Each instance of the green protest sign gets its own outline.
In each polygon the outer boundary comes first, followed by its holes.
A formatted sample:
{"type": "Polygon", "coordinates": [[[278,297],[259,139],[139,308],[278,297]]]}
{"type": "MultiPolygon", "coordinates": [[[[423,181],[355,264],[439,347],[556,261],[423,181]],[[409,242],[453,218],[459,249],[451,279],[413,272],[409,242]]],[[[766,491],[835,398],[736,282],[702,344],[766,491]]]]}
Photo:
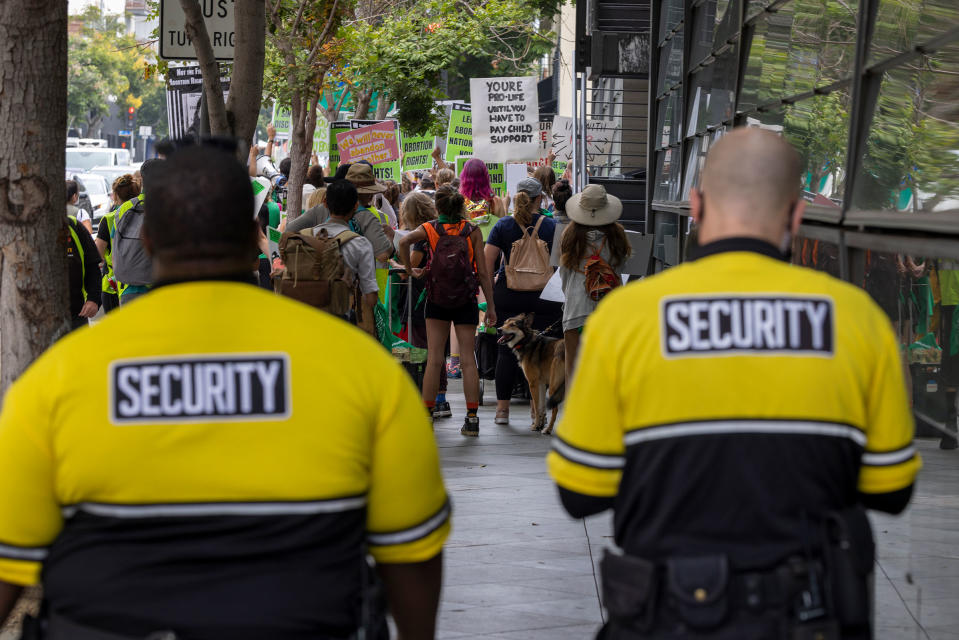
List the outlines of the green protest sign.
{"type": "Polygon", "coordinates": [[[424,136],[415,136],[401,132],[402,144],[402,150],[404,154],[404,162],[403,167],[404,171],[427,170],[431,168],[433,161],[431,155],[434,145],[434,138],[432,135],[424,136]]]}
{"type": "Polygon", "coordinates": [[[281,140],[285,140],[290,138],[291,132],[292,114],[290,108],[280,106],[274,102],[271,120],[276,131],[276,139],[281,140]]]}
{"type": "Polygon", "coordinates": [[[336,141],[336,135],[351,130],[350,121],[337,121],[330,124],[329,131],[329,145],[328,149],[329,157],[329,162],[328,167],[331,174],[336,171],[340,159],[339,152],[336,141]]]}
{"type": "Polygon", "coordinates": [[[470,104],[453,104],[451,110],[446,145],[446,151],[445,158],[447,162],[454,162],[459,156],[473,156],[472,120],[470,104]]]}
{"type": "Polygon", "coordinates": [[[317,155],[321,162],[329,157],[330,146],[329,123],[323,114],[318,112],[317,115],[316,127],[314,131],[312,152],[317,155]]]}
{"type": "Polygon", "coordinates": [[[379,180],[391,180],[400,185],[402,181],[402,168],[400,160],[390,161],[391,162],[380,163],[373,165],[374,177],[379,180]]]}
{"type": "MultiPolygon", "coordinates": [[[[486,165],[489,172],[491,187],[495,195],[502,196],[506,194],[506,172],[504,163],[491,163],[487,162],[486,165]]],[[[464,165],[471,158],[460,156],[455,159],[457,175],[461,175],[464,165]]]]}

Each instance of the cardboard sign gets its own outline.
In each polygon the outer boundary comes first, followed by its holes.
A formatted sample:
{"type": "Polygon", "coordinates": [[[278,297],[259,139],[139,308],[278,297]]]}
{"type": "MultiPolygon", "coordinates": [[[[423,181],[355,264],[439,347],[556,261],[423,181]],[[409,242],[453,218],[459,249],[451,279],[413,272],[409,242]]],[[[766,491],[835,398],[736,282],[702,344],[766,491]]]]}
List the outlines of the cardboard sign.
{"type": "Polygon", "coordinates": [[[547,115],[541,115],[539,119],[539,129],[538,133],[539,151],[539,158],[534,161],[529,161],[527,164],[534,169],[541,166],[546,166],[549,159],[548,157],[552,148],[552,138],[553,116],[547,115]]]}
{"type": "Polygon", "coordinates": [[[336,140],[336,136],[341,133],[350,131],[351,126],[349,121],[337,121],[330,124],[329,131],[329,161],[328,166],[331,174],[336,171],[340,162],[340,155],[336,140]]]}
{"type": "Polygon", "coordinates": [[[281,106],[277,103],[274,103],[271,117],[271,121],[275,129],[275,140],[287,140],[290,138],[292,126],[292,110],[288,107],[281,106]]]}
{"type": "MultiPolygon", "coordinates": [[[[496,196],[502,196],[506,194],[506,178],[505,167],[503,163],[496,163],[486,162],[490,177],[491,188],[496,196]]],[[[461,156],[456,158],[456,174],[461,176],[464,165],[471,158],[467,156],[461,156]]]]}
{"type": "Polygon", "coordinates": [[[415,136],[401,133],[403,155],[403,171],[429,170],[432,166],[432,159],[431,154],[435,144],[434,136],[430,135],[426,136],[415,136]]]}
{"type": "Polygon", "coordinates": [[[279,242],[283,234],[278,229],[267,226],[267,237],[269,249],[269,258],[270,262],[279,257],[279,242]]]}
{"type": "MultiPolygon", "coordinates": [[[[612,121],[597,120],[587,119],[586,142],[587,163],[593,163],[598,156],[608,154],[611,141],[615,132],[612,121]]],[[[572,158],[574,149],[573,130],[573,123],[571,118],[562,116],[555,116],[553,121],[552,136],[552,148],[557,160],[569,162],[572,158]]]]}
{"type": "Polygon", "coordinates": [[[486,161],[498,162],[517,161],[533,161],[539,158],[540,143],[538,139],[539,123],[537,77],[474,78],[470,80],[473,125],[474,155],[486,161]]]}
{"type": "Polygon", "coordinates": [[[452,163],[462,156],[473,156],[473,142],[471,108],[468,104],[454,104],[451,108],[446,144],[445,160],[452,163]]]}
{"type": "Polygon", "coordinates": [[[512,196],[518,192],[518,183],[529,176],[527,164],[523,163],[507,163],[505,172],[506,178],[506,193],[512,196]]]}
{"type": "Polygon", "coordinates": [[[337,134],[336,138],[340,154],[340,162],[347,162],[352,163],[362,160],[366,160],[374,165],[399,159],[399,148],[396,129],[393,122],[386,121],[381,123],[373,124],[349,131],[337,134]]]}
{"type": "Polygon", "coordinates": [[[400,160],[395,160],[389,162],[377,164],[373,166],[374,177],[378,180],[391,180],[400,185],[402,181],[402,166],[400,160]]]}

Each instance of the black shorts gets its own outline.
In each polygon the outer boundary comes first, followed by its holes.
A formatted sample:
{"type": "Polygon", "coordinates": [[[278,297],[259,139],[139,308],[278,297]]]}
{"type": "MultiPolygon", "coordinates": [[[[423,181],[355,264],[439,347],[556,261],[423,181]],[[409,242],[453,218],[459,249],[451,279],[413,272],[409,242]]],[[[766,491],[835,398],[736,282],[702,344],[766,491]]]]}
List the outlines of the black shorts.
{"type": "Polygon", "coordinates": [[[425,307],[425,318],[451,322],[455,325],[478,325],[479,315],[478,303],[476,297],[470,302],[457,308],[448,308],[437,305],[427,300],[425,307]]]}

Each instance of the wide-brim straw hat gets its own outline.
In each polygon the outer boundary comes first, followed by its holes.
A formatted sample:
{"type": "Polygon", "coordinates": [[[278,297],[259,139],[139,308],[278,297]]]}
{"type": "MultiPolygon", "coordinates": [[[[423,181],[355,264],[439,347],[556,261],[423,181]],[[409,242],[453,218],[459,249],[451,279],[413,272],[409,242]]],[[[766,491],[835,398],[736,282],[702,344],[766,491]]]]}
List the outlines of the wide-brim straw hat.
{"type": "Polygon", "coordinates": [[[622,214],[623,206],[620,199],[607,193],[602,185],[590,184],[580,193],[573,196],[567,201],[565,213],[572,221],[585,226],[603,226],[618,221],[622,214]]]}
{"type": "Polygon", "coordinates": [[[345,179],[353,183],[359,194],[376,194],[386,192],[386,187],[376,182],[372,166],[361,163],[351,165],[345,177],[345,179]]]}

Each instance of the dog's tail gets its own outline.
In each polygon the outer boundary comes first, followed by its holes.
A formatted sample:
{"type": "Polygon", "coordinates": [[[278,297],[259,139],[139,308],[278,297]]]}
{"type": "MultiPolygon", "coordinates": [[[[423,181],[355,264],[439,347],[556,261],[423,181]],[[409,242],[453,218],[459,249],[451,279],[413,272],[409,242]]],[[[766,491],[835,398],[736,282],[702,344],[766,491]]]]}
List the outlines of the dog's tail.
{"type": "Polygon", "coordinates": [[[549,411],[557,407],[563,402],[565,394],[565,380],[547,399],[546,407],[549,411]]]}

